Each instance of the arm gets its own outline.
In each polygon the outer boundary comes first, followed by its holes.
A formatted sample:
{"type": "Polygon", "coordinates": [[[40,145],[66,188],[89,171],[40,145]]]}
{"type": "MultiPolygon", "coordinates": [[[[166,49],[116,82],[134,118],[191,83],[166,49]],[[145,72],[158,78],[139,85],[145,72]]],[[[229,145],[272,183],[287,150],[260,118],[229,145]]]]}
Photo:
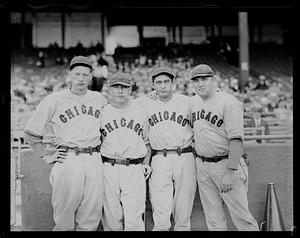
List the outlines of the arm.
{"type": "Polygon", "coordinates": [[[48,163],[58,162],[62,162],[61,159],[63,159],[66,154],[61,150],[46,150],[42,142],[42,136],[46,125],[51,119],[54,113],[55,103],[55,97],[51,96],[47,96],[39,105],[33,115],[28,122],[24,130],[25,134],[25,138],[29,143],[34,151],[43,159],[48,163]]]}
{"type": "Polygon", "coordinates": [[[46,150],[45,147],[42,142],[42,136],[40,136],[29,131],[25,131],[25,138],[29,143],[34,151],[38,154],[39,157],[43,159],[46,163],[51,164],[58,162],[62,163],[64,160],[66,155],[67,155],[64,150],[60,149],[56,149],[49,151],[51,150],[46,150]]]}
{"type": "Polygon", "coordinates": [[[237,139],[231,139],[229,143],[229,156],[227,165],[227,169],[230,170],[237,170],[239,163],[243,153],[243,144],[241,139],[235,138],[237,139]]]}
{"type": "Polygon", "coordinates": [[[147,149],[147,153],[143,161],[143,164],[150,165],[151,156],[152,152],[152,148],[151,148],[150,144],[148,144],[146,145],[147,149]]]}
{"type": "Polygon", "coordinates": [[[225,121],[225,129],[228,137],[229,143],[229,156],[227,164],[222,181],[221,180],[220,188],[221,192],[226,192],[231,191],[234,177],[234,171],[237,170],[243,151],[243,108],[241,103],[233,98],[230,98],[225,106],[225,111],[224,115],[225,121]]]}
{"type": "Polygon", "coordinates": [[[27,131],[24,132],[25,138],[28,143],[29,143],[33,150],[37,153],[39,157],[46,155],[46,151],[44,145],[42,143],[42,136],[35,134],[34,133],[27,130],[27,131]]]}

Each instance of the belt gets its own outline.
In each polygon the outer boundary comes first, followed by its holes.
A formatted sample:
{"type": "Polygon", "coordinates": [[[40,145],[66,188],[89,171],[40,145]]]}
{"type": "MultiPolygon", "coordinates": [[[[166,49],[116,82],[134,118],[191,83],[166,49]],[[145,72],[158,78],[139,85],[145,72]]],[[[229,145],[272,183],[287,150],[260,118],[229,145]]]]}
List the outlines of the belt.
{"type": "Polygon", "coordinates": [[[102,160],[103,162],[107,162],[112,164],[114,167],[114,164],[119,164],[128,166],[130,164],[139,164],[143,163],[144,158],[140,158],[132,159],[128,158],[122,159],[114,159],[103,156],[102,155],[102,160]]]}
{"type": "Polygon", "coordinates": [[[187,147],[182,149],[180,147],[176,149],[171,149],[167,150],[169,149],[157,150],[152,150],[152,156],[159,154],[163,154],[164,158],[165,156],[166,158],[167,154],[178,154],[180,157],[181,153],[186,153],[193,152],[193,148],[190,146],[187,147]]]}
{"type": "Polygon", "coordinates": [[[65,152],[69,152],[70,151],[75,152],[76,156],[77,155],[80,153],[89,153],[91,156],[93,152],[100,152],[100,145],[96,146],[96,147],[80,148],[76,146],[77,147],[62,146],[64,145],[57,147],[60,149],[65,149],[65,152]]]}
{"type": "Polygon", "coordinates": [[[197,155],[198,158],[202,159],[203,162],[212,162],[216,163],[224,159],[228,159],[228,155],[216,156],[212,157],[208,157],[197,155]]]}

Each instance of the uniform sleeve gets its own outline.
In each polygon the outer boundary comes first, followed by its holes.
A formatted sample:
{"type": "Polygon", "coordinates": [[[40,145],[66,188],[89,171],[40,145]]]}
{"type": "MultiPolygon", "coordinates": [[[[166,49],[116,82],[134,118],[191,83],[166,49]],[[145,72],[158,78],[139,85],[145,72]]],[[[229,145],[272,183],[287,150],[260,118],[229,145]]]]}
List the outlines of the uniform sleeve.
{"type": "Polygon", "coordinates": [[[146,145],[149,144],[149,126],[147,113],[145,109],[141,106],[139,107],[141,108],[144,119],[143,129],[143,133],[142,134],[144,142],[146,145]]]}
{"type": "Polygon", "coordinates": [[[27,124],[24,129],[24,131],[34,135],[41,136],[43,135],[44,129],[46,125],[51,119],[55,111],[55,106],[56,102],[55,97],[52,96],[54,95],[48,95],[37,107],[31,118],[29,120],[27,124]]]}
{"type": "Polygon", "coordinates": [[[101,97],[101,108],[102,110],[104,106],[108,104],[108,102],[105,97],[101,94],[100,93],[101,97]]]}
{"type": "Polygon", "coordinates": [[[191,126],[193,122],[192,120],[192,116],[193,102],[193,97],[188,97],[188,119],[190,123],[191,126]]]}
{"type": "Polygon", "coordinates": [[[225,103],[224,114],[224,121],[225,129],[227,134],[227,138],[230,140],[232,139],[239,138],[243,140],[244,133],[243,118],[243,104],[235,98],[233,96],[232,98],[228,98],[225,103]]]}

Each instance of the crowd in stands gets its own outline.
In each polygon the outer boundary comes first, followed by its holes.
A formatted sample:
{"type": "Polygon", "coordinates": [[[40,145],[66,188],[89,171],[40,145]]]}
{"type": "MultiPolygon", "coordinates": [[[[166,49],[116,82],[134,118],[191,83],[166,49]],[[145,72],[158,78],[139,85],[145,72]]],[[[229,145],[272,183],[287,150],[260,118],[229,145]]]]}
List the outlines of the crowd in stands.
{"type": "MultiPolygon", "coordinates": [[[[97,83],[93,90],[101,90],[103,94],[107,97],[107,89],[106,80],[109,75],[116,71],[128,72],[132,77],[134,83],[133,87],[132,98],[148,95],[152,90],[151,81],[149,78],[149,74],[154,67],[163,65],[171,67],[177,75],[176,80],[176,87],[173,89],[178,93],[190,96],[194,96],[192,85],[189,77],[192,67],[200,63],[207,63],[215,70],[216,76],[216,82],[220,90],[228,92],[234,95],[244,103],[244,108],[245,114],[251,114],[254,109],[267,116],[268,114],[277,115],[274,124],[284,123],[292,125],[293,111],[292,70],[279,74],[274,70],[269,72],[269,74],[259,74],[261,68],[250,68],[250,75],[248,80],[244,85],[244,91],[241,93],[238,87],[239,69],[226,61],[226,58],[219,56],[220,53],[213,50],[207,46],[189,46],[181,47],[174,45],[166,47],[142,49],[137,47],[135,48],[117,48],[113,56],[107,56],[101,47],[94,47],[88,50],[81,49],[80,54],[89,55],[94,62],[94,80],[100,80],[100,87],[97,83]]],[[[42,98],[54,91],[58,91],[68,87],[67,70],[67,66],[71,57],[80,53],[73,53],[68,55],[60,54],[60,56],[51,61],[50,53],[43,53],[44,61],[42,66],[39,62],[41,54],[36,57],[27,58],[25,63],[17,63],[13,62],[11,66],[11,99],[12,127],[23,127],[42,98]]],[[[273,61],[266,62],[266,68],[270,68],[273,61]]],[[[260,62],[256,62],[252,65],[260,65],[260,62]]],[[[255,56],[258,61],[257,52],[255,56]]]]}

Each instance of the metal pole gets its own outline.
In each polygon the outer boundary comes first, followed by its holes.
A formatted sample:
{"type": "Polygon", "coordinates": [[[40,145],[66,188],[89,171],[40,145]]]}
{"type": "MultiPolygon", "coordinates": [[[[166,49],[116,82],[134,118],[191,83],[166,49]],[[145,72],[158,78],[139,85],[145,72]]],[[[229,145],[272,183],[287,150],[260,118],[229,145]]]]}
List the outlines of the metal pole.
{"type": "Polygon", "coordinates": [[[248,80],[249,76],[249,53],[248,26],[248,14],[245,12],[239,12],[239,55],[240,75],[239,86],[240,92],[244,92],[244,85],[247,80],[248,80]]]}

